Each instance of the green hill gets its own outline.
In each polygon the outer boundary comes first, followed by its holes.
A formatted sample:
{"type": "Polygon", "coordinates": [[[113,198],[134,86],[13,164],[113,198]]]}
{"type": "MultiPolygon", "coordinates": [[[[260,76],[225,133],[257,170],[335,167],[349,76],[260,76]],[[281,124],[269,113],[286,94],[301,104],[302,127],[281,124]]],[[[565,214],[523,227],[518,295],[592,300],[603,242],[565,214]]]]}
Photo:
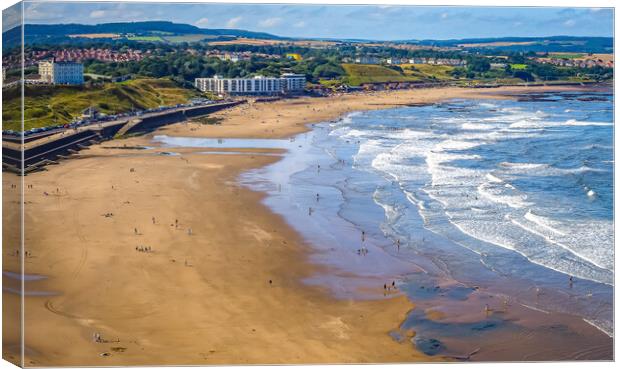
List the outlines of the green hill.
{"type": "Polygon", "coordinates": [[[420,79],[432,81],[433,80],[440,80],[440,81],[453,79],[451,73],[454,69],[454,67],[446,65],[418,64],[405,64],[401,66],[405,75],[420,78],[420,79]]]}
{"type": "Polygon", "coordinates": [[[420,79],[414,76],[407,76],[396,70],[386,67],[378,65],[352,64],[341,64],[346,73],[346,77],[344,77],[344,82],[354,86],[358,86],[363,83],[384,82],[399,82],[416,81],[420,79]]]}
{"type": "MultiPolygon", "coordinates": [[[[263,32],[256,32],[238,29],[206,29],[187,24],[183,24],[166,21],[144,21],[140,22],[127,22],[107,23],[90,25],[84,24],[26,24],[23,29],[25,44],[53,44],[73,42],[88,41],[89,38],[74,37],[81,35],[108,34],[110,38],[98,38],[99,41],[109,41],[114,39],[111,35],[118,37],[125,37],[125,35],[133,35],[127,37],[139,37],[135,41],[169,41],[164,36],[178,36],[187,38],[187,42],[195,41],[199,35],[206,37],[222,37],[226,36],[265,39],[286,39],[278,36],[263,32]]],[[[20,45],[22,40],[22,27],[15,27],[3,32],[3,49],[20,45]]],[[[168,42],[183,42],[174,40],[168,42]]]]}
{"type": "MultiPolygon", "coordinates": [[[[33,86],[27,85],[25,91],[25,110],[24,129],[68,123],[80,116],[82,111],[91,106],[106,114],[113,114],[130,111],[134,109],[146,109],[188,102],[191,98],[200,95],[197,91],[182,88],[169,79],[148,79],[144,78],[118,83],[106,83],[103,87],[69,86],[33,86]]],[[[3,91],[3,129],[20,130],[20,97],[18,88],[14,88],[3,91]]]]}

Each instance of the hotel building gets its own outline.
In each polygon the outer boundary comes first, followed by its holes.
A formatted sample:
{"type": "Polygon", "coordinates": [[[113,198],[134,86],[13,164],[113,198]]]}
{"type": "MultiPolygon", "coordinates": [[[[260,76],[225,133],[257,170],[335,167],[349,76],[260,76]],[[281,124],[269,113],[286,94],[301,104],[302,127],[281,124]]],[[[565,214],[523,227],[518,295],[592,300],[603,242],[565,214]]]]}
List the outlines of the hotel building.
{"type": "Polygon", "coordinates": [[[44,61],[39,63],[39,74],[42,82],[56,84],[70,84],[74,85],[79,84],[83,84],[84,82],[83,64],[74,62],[57,62],[53,60],[51,61],[44,61]]]}
{"type": "Polygon", "coordinates": [[[217,75],[212,78],[195,78],[195,87],[200,90],[213,92],[218,94],[241,95],[263,95],[290,94],[302,92],[305,86],[306,80],[305,75],[299,74],[286,73],[278,77],[272,77],[258,76],[251,78],[223,78],[217,75]]]}

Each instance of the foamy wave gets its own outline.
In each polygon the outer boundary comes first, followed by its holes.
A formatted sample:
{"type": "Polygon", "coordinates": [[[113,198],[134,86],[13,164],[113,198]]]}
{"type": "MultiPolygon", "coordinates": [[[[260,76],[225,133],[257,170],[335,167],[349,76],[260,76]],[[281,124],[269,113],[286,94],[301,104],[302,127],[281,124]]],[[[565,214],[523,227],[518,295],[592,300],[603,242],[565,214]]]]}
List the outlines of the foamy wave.
{"type": "MultiPolygon", "coordinates": [[[[506,205],[512,208],[518,209],[534,205],[532,203],[527,201],[527,196],[523,194],[513,194],[505,193],[504,187],[498,188],[488,183],[484,183],[479,185],[477,189],[479,194],[493,202],[506,205]]],[[[515,190],[510,192],[516,192],[515,190]]]]}
{"type": "MultiPolygon", "coordinates": [[[[611,225],[606,222],[591,221],[580,225],[566,225],[535,214],[530,210],[520,219],[510,217],[511,222],[526,231],[542,238],[548,242],[559,247],[580,259],[604,270],[613,271],[613,252],[599,246],[609,237],[613,237],[613,231],[611,225]]],[[[586,275],[581,277],[589,278],[586,275]]],[[[572,271],[564,271],[570,273],[572,271]]]]}
{"type": "Polygon", "coordinates": [[[567,121],[566,120],[565,125],[570,126],[613,126],[613,123],[603,122],[591,122],[577,121],[573,119],[571,119],[567,121]]]}
{"type": "Polygon", "coordinates": [[[535,128],[533,129],[549,128],[567,126],[613,126],[613,123],[605,122],[596,122],[578,121],[574,119],[570,119],[564,122],[558,121],[529,120],[524,120],[520,121],[510,124],[509,128],[518,128],[522,129],[535,128]]]}
{"type": "Polygon", "coordinates": [[[555,228],[553,228],[554,222],[553,223],[550,219],[534,214],[530,209],[524,216],[525,219],[529,220],[550,231],[550,232],[564,236],[566,234],[565,233],[555,228]]]}
{"type": "Polygon", "coordinates": [[[367,131],[362,131],[354,129],[352,129],[347,132],[347,133],[342,136],[345,137],[363,137],[369,135],[369,132],[367,131]]]}
{"type": "Polygon", "coordinates": [[[503,180],[495,176],[490,173],[488,173],[487,172],[486,177],[490,182],[499,183],[503,183],[503,180]]]}
{"type": "Polygon", "coordinates": [[[521,169],[525,170],[536,169],[541,169],[546,168],[549,166],[547,164],[529,163],[518,163],[502,162],[498,165],[505,167],[513,169],[521,169]]]}
{"type": "Polygon", "coordinates": [[[591,325],[607,335],[612,338],[614,337],[613,330],[614,330],[613,323],[612,325],[609,321],[601,320],[592,320],[584,318],[582,320],[591,325]]]}
{"type": "Polygon", "coordinates": [[[490,130],[498,128],[496,125],[489,124],[475,123],[465,123],[461,125],[461,128],[467,130],[490,130]]]}

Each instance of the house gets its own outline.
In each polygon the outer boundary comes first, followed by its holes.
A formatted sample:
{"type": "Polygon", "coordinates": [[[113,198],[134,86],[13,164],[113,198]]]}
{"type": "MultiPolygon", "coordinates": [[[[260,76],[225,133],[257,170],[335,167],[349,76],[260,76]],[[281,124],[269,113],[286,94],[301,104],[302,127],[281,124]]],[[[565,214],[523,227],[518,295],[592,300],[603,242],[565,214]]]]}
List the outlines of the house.
{"type": "Polygon", "coordinates": [[[355,58],[355,63],[358,64],[380,64],[380,59],[376,57],[372,56],[362,56],[355,58]]]}
{"type": "Polygon", "coordinates": [[[43,61],[39,63],[39,73],[42,82],[54,84],[58,84],[79,85],[84,83],[84,79],[83,64],[74,62],[57,62],[53,59],[50,61],[43,61]]]}

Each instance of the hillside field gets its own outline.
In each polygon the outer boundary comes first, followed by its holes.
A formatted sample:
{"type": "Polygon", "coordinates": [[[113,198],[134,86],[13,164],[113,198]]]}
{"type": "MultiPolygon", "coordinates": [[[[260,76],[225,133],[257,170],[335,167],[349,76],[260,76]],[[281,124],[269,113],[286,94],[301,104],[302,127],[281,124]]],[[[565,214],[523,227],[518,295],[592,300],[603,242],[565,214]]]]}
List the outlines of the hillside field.
{"type": "Polygon", "coordinates": [[[185,35],[176,35],[164,36],[162,37],[164,41],[172,43],[193,42],[198,42],[206,39],[215,38],[212,36],[201,34],[187,34],[185,35]]]}
{"type": "Polygon", "coordinates": [[[364,83],[383,82],[406,82],[419,80],[419,78],[404,75],[400,72],[383,66],[377,65],[353,64],[341,64],[346,73],[346,77],[344,77],[344,82],[354,86],[358,86],[364,83]]]}
{"type": "Polygon", "coordinates": [[[131,41],[137,41],[156,42],[160,42],[164,40],[159,36],[131,36],[126,38],[131,41]]]}
{"type": "MultiPolygon", "coordinates": [[[[80,116],[82,111],[91,106],[106,114],[113,114],[130,111],[134,109],[146,109],[183,103],[187,103],[192,98],[200,95],[197,91],[182,88],[169,79],[153,79],[145,78],[116,83],[106,83],[103,87],[67,86],[26,86],[24,103],[25,109],[24,129],[28,130],[32,128],[69,123],[75,118],[80,116]]],[[[3,92],[3,109],[2,113],[4,130],[20,130],[20,104],[19,89],[13,88],[3,92]]]]}
{"type": "Polygon", "coordinates": [[[423,80],[449,80],[453,79],[451,72],[455,69],[453,66],[443,65],[421,64],[402,64],[401,67],[406,75],[416,77],[423,80]]]}

